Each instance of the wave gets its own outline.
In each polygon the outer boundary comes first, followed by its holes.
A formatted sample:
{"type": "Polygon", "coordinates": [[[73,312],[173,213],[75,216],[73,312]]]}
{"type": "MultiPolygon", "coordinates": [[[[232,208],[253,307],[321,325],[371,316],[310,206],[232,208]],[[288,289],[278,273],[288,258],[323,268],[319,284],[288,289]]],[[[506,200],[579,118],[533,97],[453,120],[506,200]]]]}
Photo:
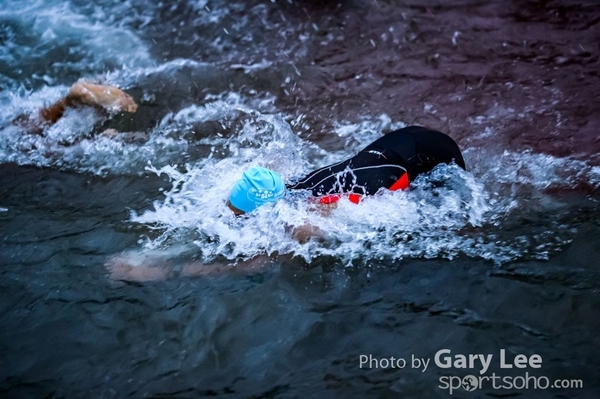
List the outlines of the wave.
{"type": "Polygon", "coordinates": [[[77,79],[82,76],[99,74],[109,70],[145,67],[152,65],[153,61],[147,46],[134,32],[111,17],[111,9],[102,9],[98,7],[79,7],[74,4],[56,0],[10,0],[4,1],[0,11],[0,36],[3,44],[0,48],[0,85],[14,89],[23,85],[31,89],[47,85],[63,84],[77,79]]]}

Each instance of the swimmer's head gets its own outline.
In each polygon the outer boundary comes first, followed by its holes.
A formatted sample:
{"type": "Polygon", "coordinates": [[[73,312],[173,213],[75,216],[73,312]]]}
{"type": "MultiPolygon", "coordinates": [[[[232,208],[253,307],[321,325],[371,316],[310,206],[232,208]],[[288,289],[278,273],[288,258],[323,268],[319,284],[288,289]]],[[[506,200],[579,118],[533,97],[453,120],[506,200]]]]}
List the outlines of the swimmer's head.
{"type": "Polygon", "coordinates": [[[264,204],[269,202],[273,202],[285,195],[285,186],[281,177],[278,173],[262,167],[252,167],[243,173],[242,177],[236,182],[229,195],[228,201],[228,205],[236,214],[247,213],[252,211],[264,204]]]}

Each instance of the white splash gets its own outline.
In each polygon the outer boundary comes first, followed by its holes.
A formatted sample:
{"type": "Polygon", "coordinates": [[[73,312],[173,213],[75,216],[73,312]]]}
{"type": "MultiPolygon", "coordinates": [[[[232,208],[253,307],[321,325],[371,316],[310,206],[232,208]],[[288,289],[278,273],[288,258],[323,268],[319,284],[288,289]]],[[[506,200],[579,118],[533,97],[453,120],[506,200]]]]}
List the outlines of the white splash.
{"type": "MultiPolygon", "coordinates": [[[[174,242],[195,242],[206,262],[220,256],[230,259],[243,259],[262,254],[291,254],[309,261],[320,256],[332,256],[347,264],[383,259],[401,259],[409,257],[454,259],[459,256],[488,259],[498,264],[527,256],[543,259],[569,241],[574,231],[547,217],[547,212],[530,206],[522,190],[516,189],[515,184],[534,190],[562,181],[559,172],[576,161],[558,159],[541,155],[487,154],[472,174],[452,165],[441,165],[428,175],[418,178],[405,193],[384,191],[357,204],[342,199],[328,217],[316,210],[304,192],[292,192],[283,200],[261,207],[248,217],[236,218],[225,206],[225,200],[233,183],[247,167],[259,165],[276,169],[287,179],[303,175],[309,167],[325,165],[333,157],[321,154],[313,158],[309,157],[311,146],[299,140],[284,122],[273,116],[245,110],[254,119],[237,132],[235,137],[209,139],[214,148],[227,148],[231,156],[219,159],[212,157],[186,166],[185,171],[173,167],[151,168],[154,173],[168,175],[174,184],[164,200],[155,202],[153,210],[132,215],[132,221],[156,228],[159,234],[150,239],[148,246],[156,248],[174,242]],[[521,224],[521,215],[530,211],[538,213],[544,224],[540,229],[530,228],[531,237],[517,236],[511,229],[521,224]],[[307,224],[316,227],[322,232],[322,237],[300,244],[290,234],[295,228],[307,224]],[[510,166],[516,161],[531,172],[527,177],[510,166]],[[552,240],[547,239],[550,231],[554,236],[552,240]]],[[[208,110],[194,109],[179,114],[174,118],[202,118],[205,111],[213,117],[219,117],[208,110]]],[[[560,211],[560,204],[546,201],[554,211],[560,211]]],[[[470,149],[468,161],[475,162],[477,155],[470,149]]],[[[380,122],[375,118],[371,127],[380,122]]]]}

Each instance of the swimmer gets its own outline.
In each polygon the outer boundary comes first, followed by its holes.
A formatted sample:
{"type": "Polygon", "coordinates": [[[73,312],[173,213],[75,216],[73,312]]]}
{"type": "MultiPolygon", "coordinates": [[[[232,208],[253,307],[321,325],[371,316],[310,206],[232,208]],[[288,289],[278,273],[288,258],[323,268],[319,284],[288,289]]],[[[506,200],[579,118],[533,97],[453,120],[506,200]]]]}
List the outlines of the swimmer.
{"type": "Polygon", "coordinates": [[[354,156],[343,161],[318,169],[292,183],[285,185],[280,175],[273,171],[259,167],[250,168],[233,186],[226,204],[237,216],[251,212],[266,203],[275,201],[283,197],[288,190],[307,190],[321,205],[335,204],[340,198],[345,197],[352,202],[359,203],[363,196],[373,195],[382,189],[395,190],[408,188],[409,184],[418,176],[429,172],[436,166],[443,163],[449,164],[453,162],[465,170],[465,164],[460,149],[452,138],[441,132],[417,126],[410,126],[389,133],[378,139],[354,156]]]}
{"type": "MultiPolygon", "coordinates": [[[[253,167],[244,172],[242,176],[234,185],[227,200],[227,205],[236,216],[250,214],[260,206],[283,198],[287,192],[294,190],[304,190],[309,192],[317,204],[325,205],[327,210],[343,197],[358,204],[364,196],[373,195],[383,189],[393,190],[406,189],[417,176],[430,172],[436,165],[454,163],[465,170],[465,163],[459,147],[452,138],[440,132],[422,127],[410,126],[389,133],[378,139],[354,156],[343,161],[318,169],[295,181],[285,185],[281,177],[277,172],[260,167],[253,167]]],[[[139,282],[160,280],[173,276],[174,272],[159,255],[150,256],[134,252],[113,257],[105,264],[113,280],[135,281],[139,282]]],[[[180,276],[196,276],[219,275],[225,272],[250,273],[263,271],[272,264],[272,259],[266,256],[232,264],[220,264],[206,265],[199,263],[186,264],[179,271],[180,276]]],[[[294,238],[301,243],[324,234],[317,228],[308,224],[295,228],[291,233],[294,238]]]]}
{"type": "Polygon", "coordinates": [[[42,134],[44,129],[58,122],[68,108],[91,107],[101,109],[109,114],[120,112],[135,113],[138,107],[133,98],[121,90],[113,86],[103,85],[99,85],[80,81],[73,84],[66,96],[49,106],[44,108],[34,117],[23,115],[16,118],[13,123],[22,127],[31,133],[42,134]]]}

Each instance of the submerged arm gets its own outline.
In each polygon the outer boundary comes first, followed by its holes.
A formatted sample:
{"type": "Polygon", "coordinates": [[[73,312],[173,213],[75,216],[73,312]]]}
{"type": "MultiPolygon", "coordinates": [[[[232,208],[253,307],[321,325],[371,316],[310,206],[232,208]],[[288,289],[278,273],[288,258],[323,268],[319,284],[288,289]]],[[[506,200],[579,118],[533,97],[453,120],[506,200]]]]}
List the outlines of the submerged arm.
{"type": "Polygon", "coordinates": [[[273,259],[268,256],[258,256],[248,260],[231,263],[225,262],[221,263],[205,264],[198,262],[187,263],[177,267],[168,259],[171,254],[151,251],[147,252],[141,251],[136,251],[111,257],[104,265],[108,271],[110,279],[115,281],[144,282],[160,281],[179,276],[189,277],[216,276],[228,274],[236,274],[249,275],[265,271],[273,265],[273,259]]]}
{"type": "Polygon", "coordinates": [[[234,273],[236,274],[249,275],[262,272],[272,267],[273,263],[273,258],[265,255],[257,256],[251,259],[234,263],[208,264],[196,263],[192,263],[184,265],[181,271],[181,276],[191,277],[202,276],[213,276],[234,273]]]}

